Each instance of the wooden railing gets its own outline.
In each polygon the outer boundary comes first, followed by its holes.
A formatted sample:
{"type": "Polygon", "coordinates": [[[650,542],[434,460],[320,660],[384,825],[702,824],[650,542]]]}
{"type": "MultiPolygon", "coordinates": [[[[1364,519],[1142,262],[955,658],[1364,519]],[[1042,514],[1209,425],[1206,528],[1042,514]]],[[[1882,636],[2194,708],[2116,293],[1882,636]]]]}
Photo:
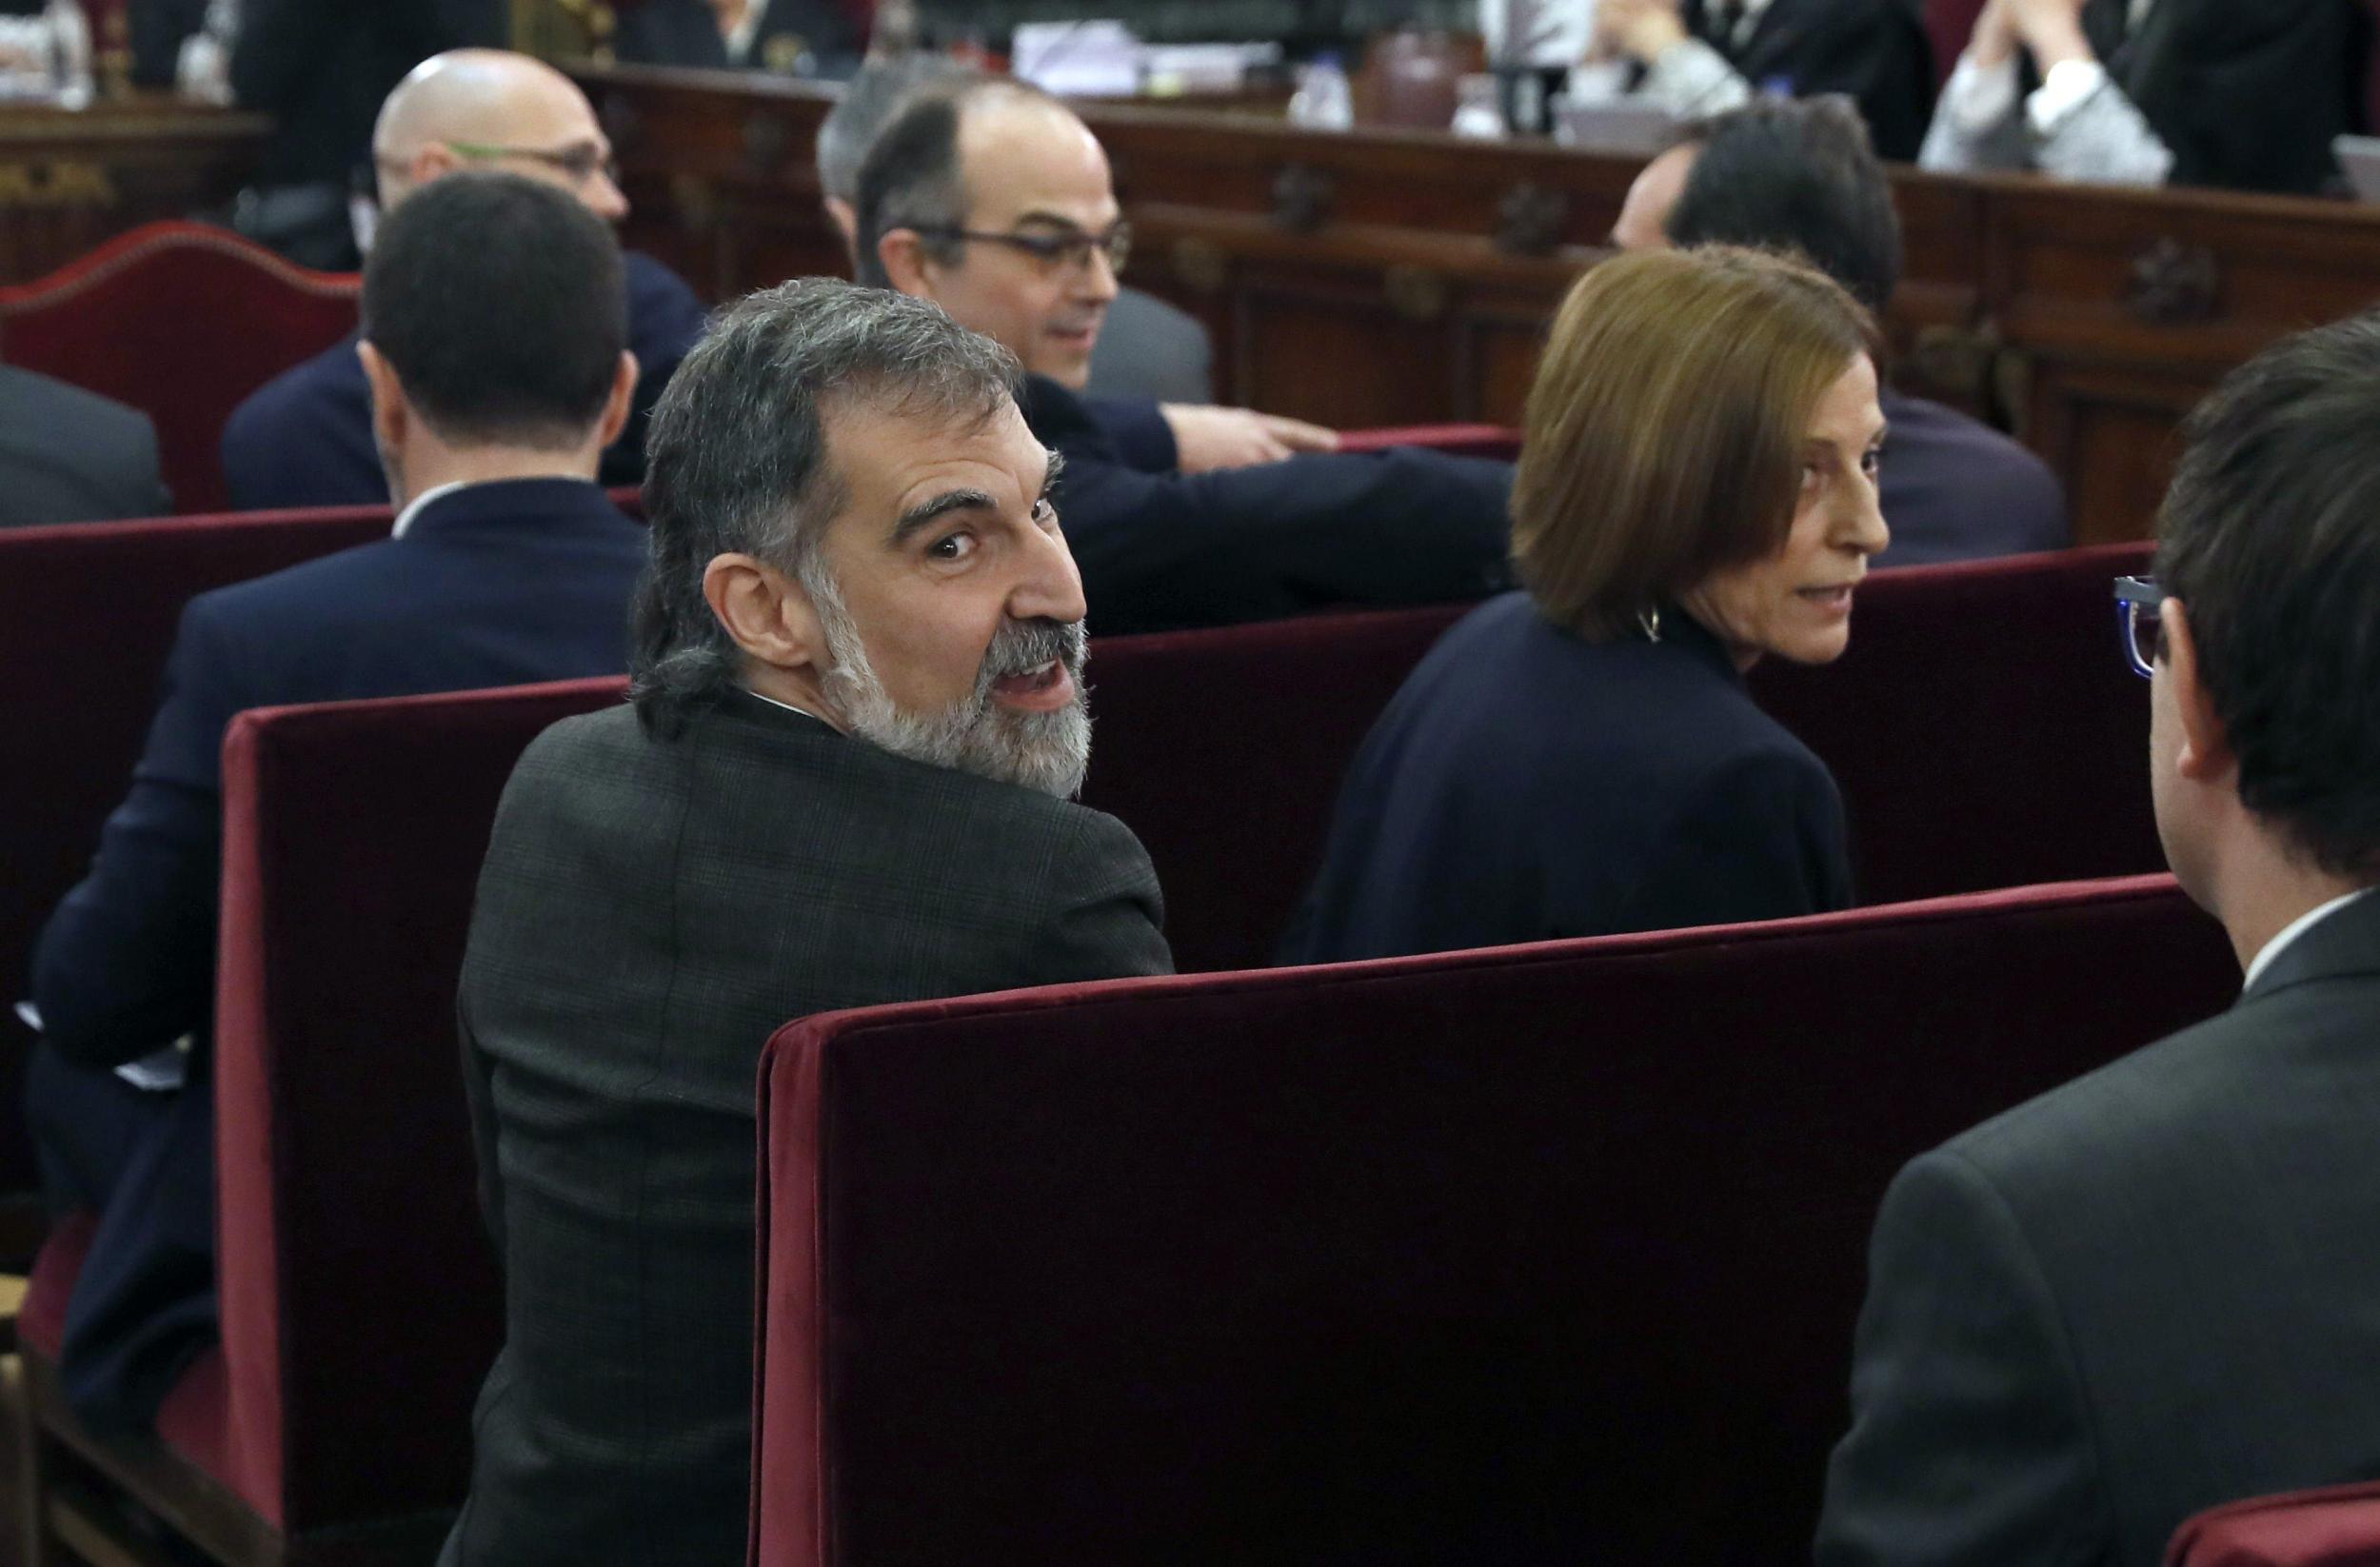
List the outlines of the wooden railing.
{"type": "MultiPolygon", "coordinates": [[[[1092,105],[1083,111],[1115,163],[1121,198],[1139,233],[1132,281],[1192,310],[1216,335],[1219,388],[1236,402],[1353,426],[1458,420],[1517,422],[1544,325],[1573,277],[1596,261],[1636,168],[1635,160],[1416,132],[1312,133],[1238,116],[1092,105]]],[[[2049,459],[2068,484],[2085,542],[2145,536],[2169,474],[2174,424],[2224,371],[2285,332],[2361,309],[2380,299],[2380,211],[2340,204],[2197,191],[2122,191],[2022,179],[1960,179],[1894,171],[1907,242],[1907,277],[1892,315],[1904,384],[1998,419],[2049,459]]],[[[622,68],[583,76],[621,152],[633,203],[628,241],[662,256],[716,298],[804,273],[843,273],[844,256],[819,208],[810,151],[827,94],[805,84],[622,68]]]]}

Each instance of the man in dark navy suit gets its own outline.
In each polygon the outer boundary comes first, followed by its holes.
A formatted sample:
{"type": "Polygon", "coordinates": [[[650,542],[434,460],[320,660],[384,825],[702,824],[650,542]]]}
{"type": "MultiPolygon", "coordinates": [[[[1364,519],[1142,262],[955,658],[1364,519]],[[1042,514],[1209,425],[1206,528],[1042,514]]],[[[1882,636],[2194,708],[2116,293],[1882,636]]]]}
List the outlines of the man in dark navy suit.
{"type": "MultiPolygon", "coordinates": [[[[1299,436],[1220,462],[1200,449],[1206,436],[1154,401],[1082,399],[1093,351],[1118,291],[1116,269],[1129,245],[1104,155],[1088,128],[1060,102],[1023,84],[997,78],[919,94],[872,143],[859,176],[859,281],[931,300],[1017,355],[1028,372],[1020,402],[1035,436],[1067,460],[1061,507],[1098,629],[1109,634],[1268,619],[1327,605],[1441,602],[1482,597],[1505,581],[1510,466],[1412,449],[1344,455],[1299,436]]],[[[1244,409],[1188,410],[1233,420],[1263,420],[1244,409]]]]}
{"type": "Polygon", "coordinates": [[[99,1228],[67,1310],[63,1371],[69,1396],[88,1419],[114,1426],[146,1424],[179,1373],[214,1338],[211,1116],[207,1043],[213,1009],[223,734],[236,712],[267,705],[462,689],[618,673],[626,667],[626,605],[646,553],[645,533],[594,484],[599,455],[625,426],[638,366],[626,348],[620,254],[608,229],[570,198],[536,182],[491,171],[439,182],[393,213],[364,274],[362,365],[371,391],[372,426],[400,511],[389,539],[196,597],[186,609],[166,671],[164,696],[127,798],[108,821],[92,869],[54,913],[36,946],[32,992],[42,1037],[30,1071],[29,1107],[53,1205],[98,1212],[99,1228]]]}
{"type": "MultiPolygon", "coordinates": [[[[1902,235],[1887,178],[1856,114],[1837,99],[1754,105],[1690,129],[1684,141],[1649,164],[1633,187],[1612,239],[1622,249],[1719,243],[1795,250],[1809,258],[1881,316],[1889,305],[1901,272],[1902,235]]],[[[1876,565],[1926,565],[2065,547],[2072,540],[2064,490],[2046,464],[2013,439],[1960,412],[1887,386],[1879,396],[1890,428],[1880,474],[1881,506],[1894,540],[1876,565]]]]}
{"type": "MultiPolygon", "coordinates": [[[[581,89],[555,69],[525,55],[475,49],[439,55],[418,66],[389,96],[379,116],[373,150],[382,208],[390,210],[427,183],[463,168],[495,168],[555,185],[609,224],[623,220],[629,208],[613,178],[610,145],[581,89]]],[[[223,434],[222,457],[232,506],[241,510],[379,502],[387,496],[374,446],[367,383],[352,337],[270,381],[235,410],[223,434]]],[[[601,482],[618,487],[642,481],[645,417],[683,355],[702,331],[704,310],[685,284],[656,260],[632,252],[624,259],[630,346],[643,367],[628,426],[604,454],[601,482]]]]}

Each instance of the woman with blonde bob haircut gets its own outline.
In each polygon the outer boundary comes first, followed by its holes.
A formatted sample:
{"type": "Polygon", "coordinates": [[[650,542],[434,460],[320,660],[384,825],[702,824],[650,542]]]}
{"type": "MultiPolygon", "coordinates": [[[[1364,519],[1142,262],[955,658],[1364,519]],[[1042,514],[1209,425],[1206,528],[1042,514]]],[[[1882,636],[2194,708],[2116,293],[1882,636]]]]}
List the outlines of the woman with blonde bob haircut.
{"type": "Polygon", "coordinates": [[[1342,792],[1321,869],[1282,952],[1288,962],[1319,962],[1797,915],[1846,905],[1851,897],[1841,798],[1822,763],[1753,704],[1742,674],[1763,655],[1823,664],[1847,647],[1854,589],[1890,538],[1876,505],[1877,458],[1883,440],[1874,322],[1838,285],[1796,260],[1717,247],[1621,255],[1584,275],[1558,313],[1527,406],[1526,442],[1513,494],[1515,561],[1525,590],[1485,603],[1447,633],[1393,700],[1362,747],[1342,792]]]}

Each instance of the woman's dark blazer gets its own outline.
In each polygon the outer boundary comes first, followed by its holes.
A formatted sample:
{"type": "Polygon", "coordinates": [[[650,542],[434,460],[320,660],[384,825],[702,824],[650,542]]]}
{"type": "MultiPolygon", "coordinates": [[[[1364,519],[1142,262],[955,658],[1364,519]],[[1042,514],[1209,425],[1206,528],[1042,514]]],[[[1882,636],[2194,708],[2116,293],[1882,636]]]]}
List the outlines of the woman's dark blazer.
{"type": "Polygon", "coordinates": [[[1851,895],[1841,800],[1829,771],[1806,746],[1755,706],[1730,657],[1714,636],[1675,608],[1662,615],[1658,635],[1591,644],[1543,619],[1525,593],[1492,599],[1451,629],[1410,677],[1367,738],[1343,786],[1319,873],[1280,951],[1284,962],[1316,962],[1791,916],[1845,907],[1851,895]]]}

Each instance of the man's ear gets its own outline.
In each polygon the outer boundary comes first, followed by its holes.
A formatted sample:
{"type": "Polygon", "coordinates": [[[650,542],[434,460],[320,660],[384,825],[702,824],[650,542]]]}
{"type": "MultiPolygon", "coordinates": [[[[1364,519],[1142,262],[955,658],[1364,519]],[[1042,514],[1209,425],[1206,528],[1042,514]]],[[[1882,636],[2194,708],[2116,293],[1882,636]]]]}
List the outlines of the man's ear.
{"type": "Polygon", "coordinates": [[[454,171],[463,167],[464,160],[445,143],[432,141],[418,149],[407,162],[406,170],[410,188],[417,188],[445,174],[454,171]]]}
{"type": "Polygon", "coordinates": [[[633,351],[624,350],[621,354],[613,385],[605,406],[599,426],[597,445],[600,449],[608,449],[620,437],[630,416],[641,368],[633,351]]]}
{"type": "Polygon", "coordinates": [[[2168,598],[2160,607],[2166,678],[2182,735],[2182,744],[2174,764],[2183,777],[2200,784],[2217,784],[2236,766],[2225,726],[2201,678],[2201,668],[2185,605],[2179,599],[2168,598]]]}
{"type": "Polygon", "coordinates": [[[775,669],[822,673],[830,665],[823,626],[806,591],[795,579],[748,554],[727,553],[714,557],[704,568],[703,592],[714,615],[744,654],[775,669]]]}
{"type": "Polygon", "coordinates": [[[903,294],[931,299],[935,298],[932,277],[933,268],[925,254],[922,238],[913,228],[894,228],[880,237],[877,248],[878,257],[885,271],[890,287],[903,294]]]}
{"type": "Polygon", "coordinates": [[[395,369],[370,341],[360,340],[356,351],[370,391],[374,435],[383,453],[394,454],[402,451],[413,416],[395,369]]]}

